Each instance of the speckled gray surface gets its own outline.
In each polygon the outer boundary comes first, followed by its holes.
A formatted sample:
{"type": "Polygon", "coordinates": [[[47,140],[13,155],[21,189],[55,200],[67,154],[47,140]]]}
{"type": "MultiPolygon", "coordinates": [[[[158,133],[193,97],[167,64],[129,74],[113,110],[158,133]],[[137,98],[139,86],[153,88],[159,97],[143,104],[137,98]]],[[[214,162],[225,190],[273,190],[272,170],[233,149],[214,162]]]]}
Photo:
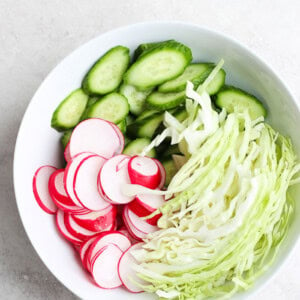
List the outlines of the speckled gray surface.
{"type": "MultiPolygon", "coordinates": [[[[235,38],[248,46],[276,69],[299,99],[300,93],[299,77],[300,71],[300,21],[299,16],[300,4],[298,0],[281,1],[277,0],[201,0],[166,0],[162,1],[156,0],[147,1],[133,0],[91,0],[87,1],[79,0],[54,0],[50,1],[38,0],[17,1],[0,0],[0,85],[1,89],[0,112],[0,254],[0,299],[77,299],[74,295],[60,284],[42,263],[33,249],[24,231],[18,214],[13,191],[12,173],[13,153],[18,127],[27,105],[38,86],[50,70],[67,54],[86,41],[110,29],[124,25],[147,20],[178,20],[191,22],[223,32],[235,38]]],[[[298,248],[274,278],[256,295],[255,299],[289,300],[300,299],[299,277],[300,273],[300,244],[298,248]]]]}

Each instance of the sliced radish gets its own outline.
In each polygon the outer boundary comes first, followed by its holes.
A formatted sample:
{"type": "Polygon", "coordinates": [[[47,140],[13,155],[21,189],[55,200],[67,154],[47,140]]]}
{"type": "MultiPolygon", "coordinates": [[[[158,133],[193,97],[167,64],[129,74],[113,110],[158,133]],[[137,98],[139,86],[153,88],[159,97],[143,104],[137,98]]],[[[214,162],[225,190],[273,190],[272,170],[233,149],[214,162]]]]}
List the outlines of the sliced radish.
{"type": "Polygon", "coordinates": [[[64,185],[64,180],[63,182],[64,176],[64,169],[59,169],[54,172],[50,177],[49,182],[49,191],[52,198],[58,199],[62,204],[73,206],[74,202],[69,198],[65,190],[64,185]]]}
{"type": "Polygon", "coordinates": [[[97,239],[93,242],[87,254],[87,262],[86,260],[87,269],[90,270],[91,265],[92,261],[95,256],[101,249],[109,244],[115,244],[123,251],[127,250],[131,245],[130,241],[127,236],[126,236],[120,232],[116,231],[111,231],[113,232],[105,232],[101,233],[97,239]]]}
{"type": "Polygon", "coordinates": [[[59,208],[64,211],[68,213],[76,213],[77,215],[82,214],[86,214],[90,212],[90,211],[82,207],[79,207],[75,205],[67,205],[59,201],[59,200],[52,196],[52,199],[57,206],[59,208]]]}
{"type": "Polygon", "coordinates": [[[78,201],[86,208],[93,211],[97,211],[102,210],[108,207],[109,205],[103,198],[100,194],[98,190],[97,184],[97,180],[99,172],[104,163],[105,163],[106,159],[97,155],[89,156],[82,160],[78,166],[75,173],[73,185],[74,193],[78,201]]]}
{"type": "Polygon", "coordinates": [[[70,142],[68,142],[64,150],[64,157],[66,162],[69,162],[71,158],[70,151],[70,142]]]}
{"type": "Polygon", "coordinates": [[[39,168],[35,173],[33,179],[33,192],[36,200],[39,206],[47,213],[51,214],[55,214],[57,210],[57,207],[53,201],[49,192],[48,183],[49,185],[49,179],[52,174],[57,170],[56,168],[52,166],[47,165],[39,168]]]}
{"type": "Polygon", "coordinates": [[[115,221],[116,216],[117,212],[117,208],[115,206],[108,204],[107,208],[104,209],[100,211],[90,212],[89,212],[85,214],[73,214],[72,216],[76,222],[77,223],[81,226],[89,230],[94,231],[101,231],[105,228],[112,225],[115,221]]]}
{"type": "Polygon", "coordinates": [[[132,256],[132,251],[138,250],[142,248],[143,243],[139,243],[132,246],[125,251],[122,255],[119,261],[118,266],[118,271],[119,277],[122,283],[126,288],[128,290],[133,293],[139,293],[144,291],[138,286],[133,283],[132,280],[141,284],[146,284],[146,282],[144,281],[136,275],[136,271],[134,270],[132,266],[137,263],[136,259],[132,256]]]}
{"type": "Polygon", "coordinates": [[[125,155],[118,155],[106,161],[99,173],[98,180],[98,187],[99,191],[105,196],[107,200],[114,204],[124,204],[128,203],[134,199],[134,197],[128,197],[122,193],[122,188],[123,184],[130,184],[130,181],[128,173],[128,165],[129,157],[125,155]]]}
{"type": "Polygon", "coordinates": [[[65,225],[67,229],[71,234],[79,239],[83,240],[83,241],[88,239],[92,236],[96,234],[96,232],[88,230],[76,223],[71,214],[65,213],[64,218],[65,225]]]}
{"type": "Polygon", "coordinates": [[[153,159],[157,164],[160,170],[161,176],[161,180],[159,186],[158,184],[158,189],[162,189],[164,187],[166,178],[166,172],[164,167],[160,161],[158,160],[153,158],[153,159]]]}
{"type": "Polygon", "coordinates": [[[82,242],[82,240],[76,237],[69,232],[65,225],[64,218],[65,214],[62,210],[58,210],[56,214],[56,221],[57,227],[60,232],[63,236],[63,237],[72,243],[76,245],[80,245],[82,242]]]}
{"type": "Polygon", "coordinates": [[[148,157],[136,156],[134,156],[129,160],[128,165],[128,172],[130,180],[132,184],[137,184],[153,189],[157,188],[161,181],[161,173],[157,163],[152,158],[148,157]]]}
{"type": "Polygon", "coordinates": [[[106,289],[111,289],[116,288],[122,285],[118,273],[118,263],[123,252],[117,245],[113,244],[109,244],[103,248],[98,252],[93,261],[91,268],[91,272],[96,284],[101,288],[106,289]]]}
{"type": "Polygon", "coordinates": [[[77,155],[71,159],[68,163],[64,173],[64,186],[67,194],[69,198],[73,201],[76,206],[82,207],[81,203],[78,200],[75,194],[74,189],[74,180],[77,168],[84,159],[90,156],[94,156],[95,154],[89,152],[85,152],[77,155]]]}
{"type": "Polygon", "coordinates": [[[125,225],[123,225],[125,226],[118,230],[118,231],[125,235],[127,237],[128,237],[132,245],[136,244],[137,243],[141,241],[136,240],[128,231],[125,225]]]}
{"type": "Polygon", "coordinates": [[[123,219],[126,226],[128,230],[133,236],[135,238],[138,240],[141,240],[145,238],[150,233],[152,233],[158,230],[158,227],[156,226],[151,225],[144,220],[140,218],[130,210],[128,206],[126,206],[123,211],[123,219]]]}
{"type": "Polygon", "coordinates": [[[79,252],[80,254],[80,258],[85,269],[86,267],[86,255],[88,251],[91,244],[95,241],[98,236],[98,234],[95,235],[91,237],[87,240],[81,244],[79,252]]]}
{"type": "Polygon", "coordinates": [[[116,124],[112,123],[109,123],[114,127],[116,133],[117,133],[118,136],[121,144],[120,147],[121,149],[122,147],[122,151],[119,153],[122,153],[124,148],[125,142],[124,136],[120,129],[116,124]]]}
{"type": "Polygon", "coordinates": [[[92,152],[106,158],[109,158],[117,154],[122,153],[124,144],[120,138],[114,126],[109,122],[102,119],[92,118],[83,121],[76,126],[72,133],[70,140],[70,144],[69,149],[71,158],[80,153],[85,152],[92,152]]]}
{"type": "MultiPolygon", "coordinates": [[[[165,203],[164,196],[160,195],[141,194],[136,196],[135,200],[128,204],[129,209],[135,214],[139,217],[145,217],[151,214],[165,203]]],[[[148,219],[145,221],[152,225],[156,225],[158,220],[161,216],[161,214],[158,214],[151,218],[152,219],[148,219]]]]}

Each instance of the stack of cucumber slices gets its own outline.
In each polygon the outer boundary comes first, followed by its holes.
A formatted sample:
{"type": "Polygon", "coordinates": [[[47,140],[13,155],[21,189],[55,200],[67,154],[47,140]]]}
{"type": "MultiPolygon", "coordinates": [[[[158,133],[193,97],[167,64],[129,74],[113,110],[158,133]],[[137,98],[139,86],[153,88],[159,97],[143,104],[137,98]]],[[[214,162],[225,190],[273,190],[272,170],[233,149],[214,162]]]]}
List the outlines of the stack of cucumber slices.
{"type": "MultiPolygon", "coordinates": [[[[193,62],[191,49],[185,45],[174,40],[141,44],[136,49],[131,60],[129,48],[122,46],[116,46],[109,50],[95,62],[83,79],[81,88],[71,92],[59,105],[52,115],[51,127],[63,133],[61,140],[64,147],[66,147],[74,127],[83,120],[90,118],[101,118],[116,124],[124,134],[126,142],[124,154],[131,155],[140,154],[145,147],[150,144],[151,140],[164,129],[163,120],[164,112],[169,111],[181,122],[187,117],[184,105],[186,97],[185,90],[187,81],[191,81],[196,88],[202,84],[214,68],[216,64],[209,62],[193,62]]],[[[225,108],[227,112],[248,110],[252,118],[255,119],[260,116],[266,116],[266,110],[258,99],[244,91],[235,87],[225,85],[226,72],[221,68],[205,90],[213,97],[216,108],[225,108]]],[[[171,178],[175,170],[171,155],[180,154],[178,147],[171,146],[167,141],[146,155],[156,157],[163,162],[167,172],[167,178],[171,178]]]]}

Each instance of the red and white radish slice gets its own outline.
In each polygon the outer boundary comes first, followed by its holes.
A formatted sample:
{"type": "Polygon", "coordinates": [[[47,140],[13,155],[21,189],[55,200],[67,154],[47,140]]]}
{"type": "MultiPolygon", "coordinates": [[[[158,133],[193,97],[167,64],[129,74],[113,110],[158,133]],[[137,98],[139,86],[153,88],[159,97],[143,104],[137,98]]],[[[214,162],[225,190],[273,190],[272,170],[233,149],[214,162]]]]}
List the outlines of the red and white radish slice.
{"type": "Polygon", "coordinates": [[[53,200],[57,207],[65,212],[70,213],[76,213],[77,215],[82,214],[86,214],[90,212],[90,211],[82,207],[79,207],[75,205],[65,205],[65,204],[61,202],[57,199],[52,196],[52,200],[53,200]]]}
{"type": "Polygon", "coordinates": [[[98,234],[95,234],[97,235],[91,237],[87,240],[81,244],[79,252],[80,256],[80,258],[85,269],[86,267],[86,255],[89,249],[91,244],[95,241],[98,236],[98,234]]]}
{"type": "Polygon", "coordinates": [[[47,165],[39,168],[35,173],[33,179],[33,192],[36,200],[38,204],[46,213],[51,214],[55,214],[57,210],[57,207],[53,201],[48,189],[50,175],[51,176],[57,169],[56,168],[52,166],[47,165]]]}
{"type": "Polygon", "coordinates": [[[128,231],[125,225],[124,227],[123,227],[120,229],[118,231],[125,235],[127,237],[128,237],[132,245],[136,244],[137,243],[141,241],[136,240],[128,231]]]}
{"type": "Polygon", "coordinates": [[[76,126],[73,131],[71,136],[70,141],[69,149],[71,158],[80,153],[85,152],[92,152],[106,158],[109,158],[115,155],[122,153],[124,145],[112,123],[102,119],[96,118],[92,118],[83,121],[76,126]]]}
{"type": "Polygon", "coordinates": [[[123,219],[126,226],[128,230],[133,236],[135,238],[138,240],[141,240],[145,238],[150,233],[152,233],[158,230],[158,227],[156,226],[151,225],[144,220],[140,218],[135,214],[126,206],[123,211],[123,219]]]}
{"type": "Polygon", "coordinates": [[[109,201],[113,204],[124,204],[128,203],[134,199],[134,196],[128,197],[122,193],[122,186],[125,184],[130,184],[130,181],[128,173],[128,165],[129,157],[125,155],[118,155],[106,161],[99,173],[98,182],[98,189],[106,198],[109,201]]]}
{"type": "Polygon", "coordinates": [[[150,157],[134,156],[129,160],[128,165],[128,172],[130,180],[132,184],[137,184],[153,189],[157,188],[161,181],[161,173],[157,163],[151,158],[150,157]]]}
{"type": "Polygon", "coordinates": [[[85,214],[73,214],[72,216],[76,222],[77,223],[81,226],[89,230],[94,231],[101,231],[109,226],[112,226],[115,221],[116,216],[117,212],[117,208],[115,206],[108,204],[108,207],[100,211],[90,212],[89,212],[85,214]]]}
{"type": "Polygon", "coordinates": [[[118,266],[118,271],[119,277],[122,283],[126,288],[129,291],[133,293],[139,293],[144,291],[138,286],[133,283],[132,280],[141,284],[146,284],[146,282],[144,281],[136,275],[136,271],[134,270],[132,266],[138,263],[132,254],[132,251],[138,250],[142,248],[143,243],[139,243],[132,246],[125,251],[122,255],[119,261],[118,266]]]}
{"type": "Polygon", "coordinates": [[[65,190],[64,185],[64,180],[63,182],[64,176],[64,169],[59,169],[54,172],[50,177],[49,182],[49,190],[51,197],[60,200],[58,201],[66,205],[72,206],[74,205],[73,201],[69,198],[65,190]]]}
{"type": "Polygon", "coordinates": [[[99,172],[104,163],[105,163],[106,159],[97,155],[89,156],[82,160],[78,166],[74,178],[73,187],[75,196],[82,206],[88,209],[93,211],[97,211],[102,210],[108,207],[109,205],[103,198],[100,194],[98,190],[97,181],[99,172]]]}
{"type": "Polygon", "coordinates": [[[64,174],[64,184],[65,190],[69,198],[73,201],[76,206],[82,207],[81,203],[78,200],[75,194],[74,189],[74,180],[77,168],[84,159],[90,156],[94,156],[95,154],[89,152],[85,152],[77,155],[70,160],[67,165],[64,174]]]}
{"type": "Polygon", "coordinates": [[[116,288],[122,285],[118,273],[118,263],[123,252],[117,245],[113,244],[109,244],[103,248],[98,252],[93,261],[91,267],[91,272],[96,284],[101,288],[106,289],[111,289],[116,288]]]}
{"type": "Polygon", "coordinates": [[[70,142],[68,142],[64,150],[64,157],[66,162],[69,162],[71,158],[70,151],[70,142]]]}
{"type": "Polygon", "coordinates": [[[82,242],[82,240],[76,237],[70,233],[67,229],[65,225],[64,217],[65,213],[61,210],[58,210],[56,214],[56,224],[58,229],[65,239],[76,245],[80,245],[82,242]]]}
{"type": "Polygon", "coordinates": [[[153,159],[157,164],[160,170],[161,176],[161,180],[158,186],[158,189],[162,189],[164,187],[166,179],[166,172],[164,167],[160,161],[156,159],[153,158],[153,159]]]}
{"type": "MultiPolygon", "coordinates": [[[[151,214],[165,203],[164,196],[160,195],[141,194],[136,196],[135,200],[128,204],[129,209],[135,214],[139,217],[145,217],[151,214]]],[[[161,216],[161,214],[158,214],[151,218],[146,220],[148,223],[155,226],[156,225],[158,220],[161,216]]]]}
{"type": "MultiPolygon", "coordinates": [[[[114,128],[120,140],[120,148],[124,149],[125,141],[124,136],[120,129],[116,124],[112,123],[110,123],[114,128]]],[[[123,151],[124,150],[120,151],[123,152],[123,151]]]]}
{"type": "Polygon", "coordinates": [[[96,232],[88,230],[82,227],[78,224],[76,223],[71,214],[65,213],[64,218],[64,222],[67,229],[72,235],[79,239],[83,240],[83,241],[88,239],[92,236],[96,234],[96,232]]]}
{"type": "Polygon", "coordinates": [[[86,265],[87,263],[87,269],[90,270],[91,264],[92,261],[95,256],[101,249],[109,244],[115,244],[123,251],[127,250],[131,245],[129,238],[120,232],[116,231],[112,231],[114,232],[104,232],[101,234],[99,236],[92,244],[87,254],[87,260],[86,265]]]}

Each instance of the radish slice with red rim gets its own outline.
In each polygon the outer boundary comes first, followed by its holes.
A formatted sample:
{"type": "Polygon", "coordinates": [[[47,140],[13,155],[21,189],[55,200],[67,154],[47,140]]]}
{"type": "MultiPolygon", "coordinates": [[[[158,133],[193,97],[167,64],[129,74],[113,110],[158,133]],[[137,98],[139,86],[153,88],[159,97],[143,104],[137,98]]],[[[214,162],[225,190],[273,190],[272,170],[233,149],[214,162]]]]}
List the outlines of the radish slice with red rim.
{"type": "Polygon", "coordinates": [[[89,152],[85,152],[77,155],[70,160],[67,165],[64,174],[64,184],[65,190],[69,198],[73,201],[76,206],[82,207],[81,203],[78,200],[74,192],[74,179],[76,171],[81,162],[86,158],[90,156],[94,156],[95,154],[89,152]]]}
{"type": "Polygon", "coordinates": [[[125,204],[133,200],[134,198],[133,196],[129,197],[122,193],[122,186],[125,184],[130,184],[130,181],[128,173],[128,165],[129,157],[125,155],[118,155],[106,161],[103,166],[99,173],[98,180],[98,189],[106,198],[109,201],[113,204],[125,204]]]}
{"type": "Polygon", "coordinates": [[[101,156],[108,158],[112,157],[115,155],[122,153],[124,144],[120,138],[113,124],[105,120],[98,118],[92,118],[83,121],[76,126],[73,131],[70,140],[70,145],[69,147],[70,155],[72,158],[79,153],[86,152],[92,152],[101,156]]]}
{"type": "Polygon", "coordinates": [[[64,157],[66,162],[69,162],[71,158],[70,151],[70,142],[68,142],[64,150],[64,157]]]}
{"type": "Polygon", "coordinates": [[[70,213],[76,213],[77,215],[81,214],[85,214],[89,212],[91,212],[90,211],[82,207],[79,207],[75,205],[66,205],[63,203],[59,201],[59,200],[52,196],[52,200],[53,200],[57,207],[65,212],[70,213]]]}
{"type": "Polygon", "coordinates": [[[80,254],[80,258],[85,269],[86,267],[86,255],[89,249],[91,244],[95,241],[98,235],[96,233],[96,235],[91,237],[87,240],[81,244],[79,252],[80,254]]]}
{"type": "MultiPolygon", "coordinates": [[[[121,145],[120,143],[120,146],[123,150],[124,149],[125,141],[124,136],[120,129],[116,124],[112,123],[110,123],[114,128],[116,133],[117,133],[118,136],[120,140],[121,145]]],[[[122,150],[120,153],[121,153],[124,151],[122,150]]]]}
{"type": "Polygon", "coordinates": [[[84,228],[75,222],[76,221],[72,218],[71,214],[65,213],[64,218],[65,225],[68,231],[74,236],[79,239],[84,240],[88,239],[92,236],[96,234],[96,232],[88,230],[84,228]]]}
{"type": "Polygon", "coordinates": [[[104,232],[100,234],[97,238],[92,244],[87,254],[87,269],[90,270],[91,265],[92,261],[95,256],[101,249],[109,244],[115,244],[123,251],[127,250],[131,245],[129,238],[120,232],[116,231],[111,231],[113,232],[104,232]]]}
{"type": "Polygon", "coordinates": [[[156,226],[151,225],[144,220],[140,218],[130,210],[128,206],[126,206],[123,211],[123,219],[126,226],[128,230],[133,236],[135,238],[138,240],[141,240],[145,238],[150,233],[152,233],[158,230],[158,227],[156,226]]]}
{"type": "Polygon", "coordinates": [[[112,205],[108,204],[108,207],[100,211],[93,211],[83,214],[72,214],[72,216],[76,222],[77,223],[81,226],[89,230],[94,231],[101,231],[109,226],[112,226],[115,221],[116,216],[117,212],[117,208],[112,205]]]}
{"type": "Polygon", "coordinates": [[[97,254],[94,259],[91,266],[91,272],[96,284],[101,288],[106,289],[111,289],[116,288],[122,285],[118,273],[118,263],[123,252],[117,245],[113,244],[109,244],[101,249],[97,254]]]}
{"type": "Polygon", "coordinates": [[[132,251],[141,249],[143,244],[144,243],[139,243],[132,246],[125,251],[122,255],[119,261],[118,266],[118,271],[119,277],[122,283],[126,288],[129,291],[133,293],[139,293],[144,291],[139,287],[140,286],[135,285],[133,281],[134,281],[141,284],[145,284],[147,283],[136,275],[136,271],[131,267],[135,264],[137,264],[137,262],[133,255],[132,256],[132,251]]]}
{"type": "Polygon", "coordinates": [[[96,155],[92,155],[87,157],[82,160],[78,166],[76,171],[74,177],[73,187],[75,196],[82,206],[88,209],[93,211],[97,211],[102,210],[108,207],[109,205],[103,198],[98,191],[97,180],[99,172],[104,163],[105,163],[106,159],[100,156],[96,155]]]}
{"type": "Polygon", "coordinates": [[[65,239],[76,245],[80,245],[82,242],[82,240],[76,237],[70,233],[66,227],[65,222],[65,217],[64,219],[65,214],[62,210],[58,210],[56,214],[56,224],[58,229],[65,239]]]}
{"type": "Polygon", "coordinates": [[[154,158],[153,159],[157,164],[160,170],[161,176],[161,180],[159,186],[158,184],[158,189],[162,189],[164,187],[166,179],[166,172],[164,167],[160,161],[154,158]]]}
{"type": "Polygon", "coordinates": [[[50,177],[49,182],[49,191],[52,197],[53,198],[57,199],[62,203],[66,205],[73,206],[74,202],[69,198],[65,190],[64,185],[64,169],[59,169],[54,172],[50,177]]]}
{"type": "Polygon", "coordinates": [[[47,165],[39,168],[35,173],[33,179],[33,193],[36,200],[41,209],[45,211],[46,213],[51,214],[55,214],[57,210],[57,207],[53,201],[49,191],[49,180],[52,174],[57,170],[56,168],[52,166],[47,165]]]}
{"type": "Polygon", "coordinates": [[[144,156],[134,156],[129,160],[128,165],[128,172],[130,180],[132,184],[137,184],[153,189],[157,188],[161,181],[161,173],[158,164],[152,158],[144,156]]]}

